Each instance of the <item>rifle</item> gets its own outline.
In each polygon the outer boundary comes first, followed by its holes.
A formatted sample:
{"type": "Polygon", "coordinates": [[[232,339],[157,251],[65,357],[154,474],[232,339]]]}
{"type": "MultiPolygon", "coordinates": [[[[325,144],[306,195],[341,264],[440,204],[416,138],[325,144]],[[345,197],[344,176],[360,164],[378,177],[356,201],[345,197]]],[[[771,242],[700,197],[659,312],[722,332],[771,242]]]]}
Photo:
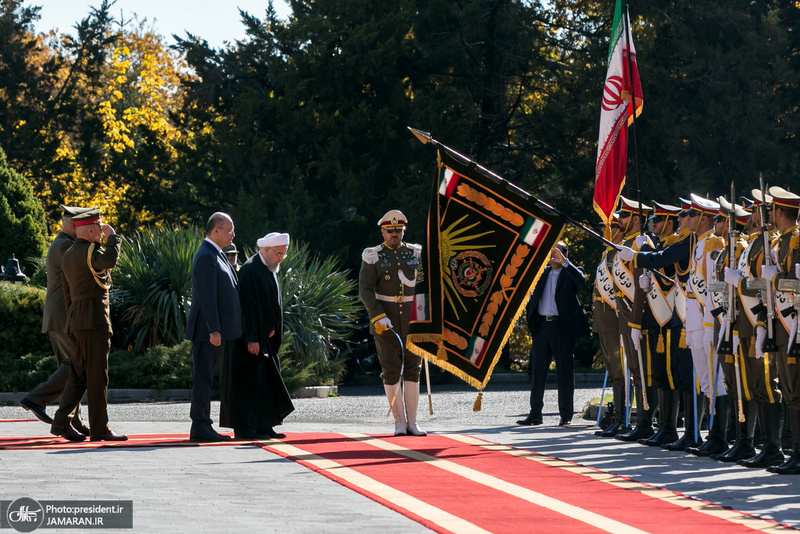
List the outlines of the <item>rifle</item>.
{"type": "MultiPolygon", "coordinates": [[[[759,278],[748,280],[747,285],[748,289],[761,290],[761,305],[758,310],[753,310],[758,312],[762,309],[766,309],[767,320],[766,321],[766,327],[767,333],[763,348],[764,353],[777,351],[777,346],[775,338],[775,328],[774,324],[775,316],[775,308],[773,290],[771,283],[759,278]]],[[[772,265],[772,259],[769,232],[767,225],[766,191],[763,179],[763,175],[759,174],[759,178],[762,201],[759,205],[759,211],[761,219],[761,228],[765,265],[772,265]]]]}
{"type": "MultiPolygon", "coordinates": [[[[793,305],[794,313],[800,322],[800,280],[796,279],[780,279],[778,282],[778,289],[781,291],[789,292],[793,294],[793,305]]],[[[789,340],[789,347],[787,352],[790,357],[796,357],[800,356],[800,326],[798,326],[797,331],[792,339],[789,340]]]]}
{"type": "MultiPolygon", "coordinates": [[[[734,352],[732,339],[733,325],[736,319],[735,289],[731,284],[726,284],[726,297],[724,306],[728,320],[724,336],[718,348],[718,354],[730,354],[736,356],[734,352]]],[[[731,269],[736,269],[737,265],[735,253],[736,247],[735,224],[735,204],[732,199],[731,203],[731,208],[728,215],[728,267],[731,269]]],[[[731,183],[731,199],[735,198],[735,187],[733,181],[731,183]]]]}

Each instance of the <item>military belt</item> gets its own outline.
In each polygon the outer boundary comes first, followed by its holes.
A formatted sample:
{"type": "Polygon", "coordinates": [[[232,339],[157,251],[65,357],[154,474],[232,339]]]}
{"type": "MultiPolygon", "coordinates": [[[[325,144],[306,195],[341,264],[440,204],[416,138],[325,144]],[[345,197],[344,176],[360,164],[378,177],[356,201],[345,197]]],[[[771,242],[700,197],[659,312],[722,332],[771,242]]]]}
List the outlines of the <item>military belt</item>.
{"type": "Polygon", "coordinates": [[[406,296],[402,295],[392,296],[375,293],[376,297],[378,301],[397,303],[401,304],[407,301],[406,296]]]}

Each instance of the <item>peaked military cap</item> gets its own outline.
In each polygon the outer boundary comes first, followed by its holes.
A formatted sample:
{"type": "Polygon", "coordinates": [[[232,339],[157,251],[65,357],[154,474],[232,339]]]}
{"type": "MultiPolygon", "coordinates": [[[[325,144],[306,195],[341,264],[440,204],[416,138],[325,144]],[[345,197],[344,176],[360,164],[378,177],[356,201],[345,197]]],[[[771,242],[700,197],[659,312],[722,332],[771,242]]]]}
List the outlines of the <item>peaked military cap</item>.
{"type": "Polygon", "coordinates": [[[390,210],[379,220],[378,225],[382,228],[389,228],[402,227],[406,225],[407,219],[403,213],[398,210],[390,210]]]}
{"type": "Polygon", "coordinates": [[[773,198],[773,204],[778,206],[797,209],[800,208],[800,196],[790,192],[781,187],[775,186],[769,187],[769,193],[773,198]]]}

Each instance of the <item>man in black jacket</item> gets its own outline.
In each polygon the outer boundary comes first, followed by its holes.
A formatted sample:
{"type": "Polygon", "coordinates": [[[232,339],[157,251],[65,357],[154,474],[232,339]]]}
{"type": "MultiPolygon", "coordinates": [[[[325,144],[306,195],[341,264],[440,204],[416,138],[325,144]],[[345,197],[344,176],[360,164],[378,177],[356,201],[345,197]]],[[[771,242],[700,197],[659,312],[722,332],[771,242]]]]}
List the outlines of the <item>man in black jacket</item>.
{"type": "Polygon", "coordinates": [[[528,324],[533,340],[530,362],[531,377],[530,414],[524,419],[516,422],[521,425],[542,425],[543,399],[547,374],[551,360],[555,359],[558,388],[558,400],[560,419],[559,426],[567,426],[573,417],[574,371],[573,352],[577,338],[587,332],[587,323],[576,293],[586,282],[583,270],[568,261],[568,246],[561,240],[552,251],[548,266],[544,270],[537,284],[527,307],[528,324]]]}

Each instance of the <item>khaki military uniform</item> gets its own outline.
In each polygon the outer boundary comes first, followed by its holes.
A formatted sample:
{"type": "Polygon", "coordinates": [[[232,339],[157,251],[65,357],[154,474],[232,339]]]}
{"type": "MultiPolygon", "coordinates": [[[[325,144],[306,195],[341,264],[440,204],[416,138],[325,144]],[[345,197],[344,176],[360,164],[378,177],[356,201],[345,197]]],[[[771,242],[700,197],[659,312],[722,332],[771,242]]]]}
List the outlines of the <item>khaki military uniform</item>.
{"type": "Polygon", "coordinates": [[[70,422],[70,415],[81,400],[88,390],[89,423],[92,436],[99,436],[109,433],[107,408],[108,360],[112,330],[109,305],[109,291],[111,284],[110,271],[116,264],[120,251],[120,237],[112,233],[104,246],[78,238],[62,259],[62,283],[67,314],[66,327],[72,338],[72,369],[54,419],[54,426],[67,427],[70,422]]]}
{"type": "Polygon", "coordinates": [[[396,384],[399,380],[401,371],[405,382],[419,382],[421,363],[420,357],[405,349],[415,285],[421,250],[420,245],[403,243],[396,249],[392,250],[384,244],[364,249],[362,256],[362,263],[359,275],[359,295],[370,317],[370,331],[375,338],[378,355],[383,371],[381,377],[384,383],[388,385],[396,384]],[[374,324],[385,316],[393,324],[393,331],[388,330],[377,335],[374,324]],[[402,348],[396,336],[395,331],[402,341],[402,348]]]}

